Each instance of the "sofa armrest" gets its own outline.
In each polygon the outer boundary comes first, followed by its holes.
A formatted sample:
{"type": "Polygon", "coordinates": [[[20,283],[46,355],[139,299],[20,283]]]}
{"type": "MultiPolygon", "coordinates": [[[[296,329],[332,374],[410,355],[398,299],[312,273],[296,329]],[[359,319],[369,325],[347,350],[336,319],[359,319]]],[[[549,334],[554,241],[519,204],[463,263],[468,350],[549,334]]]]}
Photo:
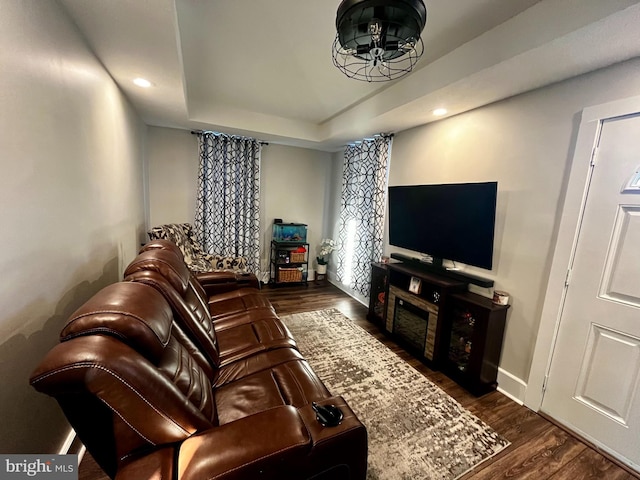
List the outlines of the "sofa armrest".
{"type": "Polygon", "coordinates": [[[333,427],[323,427],[316,419],[316,415],[311,405],[300,408],[299,413],[312,437],[313,441],[313,448],[310,454],[305,460],[306,478],[313,477],[336,480],[365,480],[367,472],[368,450],[368,435],[365,427],[343,398],[336,396],[316,402],[320,405],[336,405],[343,413],[344,417],[340,425],[333,427]],[[318,472],[323,472],[322,476],[318,472]]]}
{"type": "Polygon", "coordinates": [[[209,297],[221,293],[223,293],[241,288],[260,288],[260,282],[254,274],[250,273],[239,273],[231,271],[214,271],[195,274],[195,277],[201,285],[209,297]]]}
{"type": "Polygon", "coordinates": [[[198,480],[209,478],[224,480],[254,478],[279,480],[309,478],[322,474],[321,478],[364,480],[366,476],[367,448],[367,437],[366,430],[341,397],[334,397],[318,403],[338,405],[344,412],[344,421],[336,427],[322,427],[316,420],[311,405],[298,409],[291,406],[281,406],[226,424],[185,440],[181,445],[178,460],[178,479],[183,480],[198,480]]]}
{"type": "Polygon", "coordinates": [[[165,447],[134,460],[127,463],[119,469],[114,480],[130,480],[153,479],[172,479],[174,470],[175,460],[175,447],[165,447]]]}
{"type": "Polygon", "coordinates": [[[254,478],[282,478],[279,473],[297,457],[304,456],[311,447],[311,438],[295,407],[289,406],[281,406],[255,414],[209,430],[186,440],[181,445],[178,457],[178,479],[183,480],[254,478]]]}

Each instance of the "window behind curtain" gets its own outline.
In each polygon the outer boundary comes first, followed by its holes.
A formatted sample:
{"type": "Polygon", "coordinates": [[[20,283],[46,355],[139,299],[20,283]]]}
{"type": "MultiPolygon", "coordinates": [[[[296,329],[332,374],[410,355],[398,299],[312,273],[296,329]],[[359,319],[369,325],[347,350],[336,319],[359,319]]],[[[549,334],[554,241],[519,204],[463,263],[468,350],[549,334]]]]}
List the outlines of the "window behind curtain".
{"type": "Polygon", "coordinates": [[[369,295],[370,284],[371,262],[379,261],[383,251],[385,206],[388,181],[388,166],[391,153],[392,137],[381,135],[348,146],[345,150],[341,204],[339,225],[337,279],[346,286],[365,297],[369,295]]]}

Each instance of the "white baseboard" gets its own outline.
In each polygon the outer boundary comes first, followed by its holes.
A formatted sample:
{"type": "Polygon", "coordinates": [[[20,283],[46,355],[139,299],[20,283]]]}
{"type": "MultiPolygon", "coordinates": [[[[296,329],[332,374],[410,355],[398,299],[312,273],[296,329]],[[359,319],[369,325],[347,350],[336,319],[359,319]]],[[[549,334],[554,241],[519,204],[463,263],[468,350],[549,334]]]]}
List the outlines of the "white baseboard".
{"type": "Polygon", "coordinates": [[[523,405],[527,387],[527,383],[515,376],[499,367],[498,370],[498,386],[497,390],[517,403],[523,405]]]}
{"type": "Polygon", "coordinates": [[[329,276],[328,279],[331,284],[335,286],[366,307],[368,307],[368,299],[350,289],[344,285],[336,281],[329,276]]]}

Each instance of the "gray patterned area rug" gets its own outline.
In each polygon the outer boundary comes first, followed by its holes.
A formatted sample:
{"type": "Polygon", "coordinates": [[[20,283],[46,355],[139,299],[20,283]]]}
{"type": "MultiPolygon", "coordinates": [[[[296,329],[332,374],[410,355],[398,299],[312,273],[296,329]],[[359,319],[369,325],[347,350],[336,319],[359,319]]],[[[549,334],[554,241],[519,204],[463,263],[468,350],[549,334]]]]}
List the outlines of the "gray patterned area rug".
{"type": "Polygon", "coordinates": [[[287,315],[281,317],[296,339],[299,348],[314,370],[333,394],[343,396],[368,430],[369,448],[368,480],[433,479],[451,480],[462,476],[469,470],[508,446],[509,442],[458,403],[376,339],[335,309],[287,315]]]}

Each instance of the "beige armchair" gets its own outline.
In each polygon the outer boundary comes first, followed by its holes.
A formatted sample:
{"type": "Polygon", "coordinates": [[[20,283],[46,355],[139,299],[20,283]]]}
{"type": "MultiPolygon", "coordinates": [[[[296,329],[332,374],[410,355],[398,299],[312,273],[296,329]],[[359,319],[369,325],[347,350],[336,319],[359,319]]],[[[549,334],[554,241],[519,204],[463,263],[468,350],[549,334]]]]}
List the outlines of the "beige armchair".
{"type": "Polygon", "coordinates": [[[202,247],[196,239],[191,224],[187,223],[181,223],[179,224],[167,224],[154,227],[147,232],[150,240],[164,239],[171,241],[176,244],[183,254],[185,262],[190,270],[194,273],[198,273],[209,272],[219,270],[229,270],[239,272],[246,272],[247,262],[246,257],[236,257],[210,254],[205,252],[202,247]]]}

